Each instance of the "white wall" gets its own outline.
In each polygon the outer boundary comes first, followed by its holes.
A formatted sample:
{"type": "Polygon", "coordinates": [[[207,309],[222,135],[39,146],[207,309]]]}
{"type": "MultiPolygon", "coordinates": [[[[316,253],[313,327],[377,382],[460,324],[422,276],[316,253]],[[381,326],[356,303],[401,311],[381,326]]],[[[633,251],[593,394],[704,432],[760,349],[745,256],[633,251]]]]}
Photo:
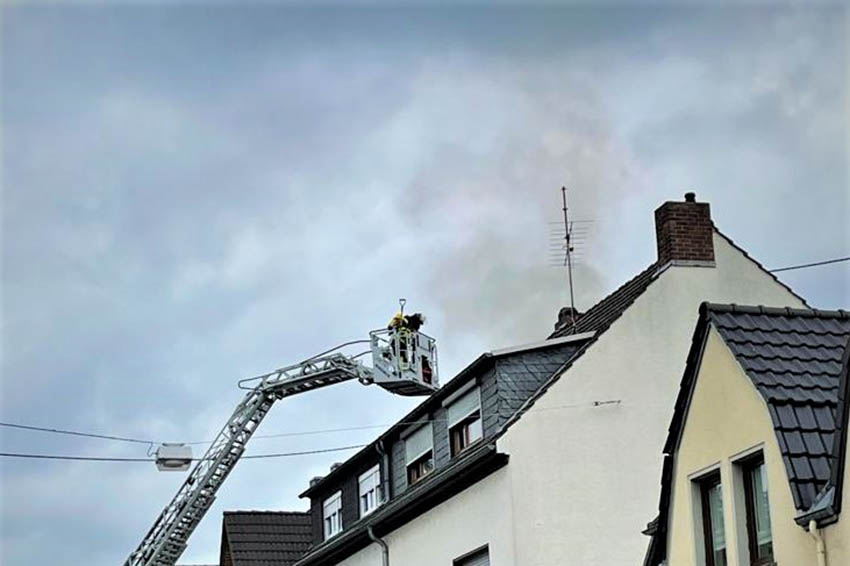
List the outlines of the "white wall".
{"type": "MultiPolygon", "coordinates": [[[[507,468],[502,468],[454,497],[383,538],[390,548],[390,566],[451,566],[454,559],[489,543],[492,566],[508,566],[516,564],[511,529],[513,519],[511,507],[511,491],[508,483],[507,468]]],[[[377,566],[381,564],[381,553],[377,544],[373,544],[338,564],[342,566],[377,566]]]]}
{"type": "MultiPolygon", "coordinates": [[[[454,558],[485,543],[490,543],[493,566],[640,565],[649,539],[640,532],[657,513],[661,452],[701,301],[749,303],[801,307],[802,303],[719,236],[714,237],[716,268],[669,267],[576,364],[499,440],[499,449],[511,455],[507,467],[387,536],[393,566],[450,566],[454,558]],[[591,401],[620,399],[620,404],[590,408],[591,401]]],[[[339,564],[347,566],[380,565],[380,553],[374,544],[339,564]]]]}

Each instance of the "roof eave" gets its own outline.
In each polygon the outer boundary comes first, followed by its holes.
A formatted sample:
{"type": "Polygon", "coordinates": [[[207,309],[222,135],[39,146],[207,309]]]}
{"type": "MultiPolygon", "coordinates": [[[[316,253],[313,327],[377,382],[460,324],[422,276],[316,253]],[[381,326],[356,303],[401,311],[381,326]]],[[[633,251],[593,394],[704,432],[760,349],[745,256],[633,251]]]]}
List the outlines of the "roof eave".
{"type": "Polygon", "coordinates": [[[829,486],[812,506],[809,510],[799,513],[794,519],[797,524],[806,529],[808,529],[810,521],[815,520],[819,527],[827,526],[837,521],[838,517],[838,513],[835,507],[835,486],[829,486]]]}

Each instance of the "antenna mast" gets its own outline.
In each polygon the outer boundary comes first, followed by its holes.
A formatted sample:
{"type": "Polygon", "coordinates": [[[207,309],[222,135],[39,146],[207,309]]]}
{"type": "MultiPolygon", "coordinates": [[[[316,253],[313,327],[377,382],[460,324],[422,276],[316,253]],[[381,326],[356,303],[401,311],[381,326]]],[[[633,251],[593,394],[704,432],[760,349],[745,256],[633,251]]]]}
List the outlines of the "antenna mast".
{"type": "Polygon", "coordinates": [[[566,258],[570,298],[570,310],[571,324],[575,326],[575,308],[573,284],[572,271],[572,258],[571,256],[573,249],[571,242],[571,227],[568,220],[567,193],[566,187],[562,186],[561,190],[562,194],[565,235],[565,242],[566,258]]]}

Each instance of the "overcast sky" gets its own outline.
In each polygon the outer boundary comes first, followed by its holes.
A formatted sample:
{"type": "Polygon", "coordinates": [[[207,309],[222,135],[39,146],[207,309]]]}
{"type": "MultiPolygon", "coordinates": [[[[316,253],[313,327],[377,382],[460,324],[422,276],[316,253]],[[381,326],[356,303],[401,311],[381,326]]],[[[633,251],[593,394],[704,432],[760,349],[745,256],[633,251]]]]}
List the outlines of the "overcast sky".
{"type": "MultiPolygon", "coordinates": [[[[401,297],[430,318],[426,330],[439,339],[444,382],[485,350],[544,338],[567,298],[564,271],[547,266],[549,223],[560,219],[560,185],[568,185],[574,219],[592,220],[576,276],[577,307],[585,309],[655,259],[653,209],[691,189],[711,204],[716,225],[769,268],[850,255],[848,164],[848,20],[840,8],[584,8],[414,9],[246,6],[4,6],[2,11],[2,420],[157,440],[190,441],[214,437],[240,398],[235,380],[284,365],[386,324],[401,297]]],[[[32,564],[110,566],[122,563],[186,476],[155,471],[155,465],[4,460],[2,471],[0,562],[14,566],[32,564]]],[[[240,463],[190,542],[183,563],[217,563],[223,509],[306,509],[296,495],[344,453],[240,463]]],[[[261,427],[262,434],[387,424],[416,403],[352,383],[282,402],[261,427]]],[[[145,446],[2,429],[2,451],[144,458],[145,446]]],[[[845,264],[786,273],[783,279],[818,308],[849,308],[850,268],[845,264]]],[[[253,440],[249,454],[344,446],[368,441],[382,429],[253,440]]]]}

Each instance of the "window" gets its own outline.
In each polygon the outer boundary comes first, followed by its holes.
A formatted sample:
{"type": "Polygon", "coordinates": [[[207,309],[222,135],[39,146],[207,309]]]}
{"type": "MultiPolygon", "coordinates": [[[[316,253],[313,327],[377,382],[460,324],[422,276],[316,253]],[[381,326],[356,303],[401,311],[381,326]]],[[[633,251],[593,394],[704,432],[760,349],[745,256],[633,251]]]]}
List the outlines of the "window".
{"type": "Polygon", "coordinates": [[[484,548],[476,550],[454,560],[453,562],[453,566],[489,566],[490,564],[488,547],[485,546],[484,548]]]}
{"type": "Polygon", "coordinates": [[[722,489],[720,474],[716,472],[698,481],[701,503],[701,512],[705,553],[705,566],[727,566],[725,532],[723,518],[722,489]]]}
{"type": "Polygon", "coordinates": [[[408,485],[414,484],[434,469],[433,452],[433,434],[430,422],[405,439],[405,452],[407,472],[407,479],[408,485]]]}
{"type": "Polygon", "coordinates": [[[743,474],[745,495],[747,532],[749,548],[750,564],[759,566],[773,563],[772,535],[769,511],[766,471],[762,453],[745,461],[741,464],[743,474]]]}
{"type": "Polygon", "coordinates": [[[376,465],[360,476],[358,481],[359,487],[359,500],[360,516],[362,517],[367,515],[376,509],[382,502],[380,465],[376,465]]]}
{"type": "Polygon", "coordinates": [[[480,393],[478,388],[476,387],[458,399],[447,408],[451,457],[455,457],[469,446],[483,437],[482,423],[480,405],[480,393]]]}
{"type": "Polygon", "coordinates": [[[324,501],[323,506],[323,512],[324,538],[326,540],[341,532],[342,528],[341,505],[341,492],[337,491],[336,493],[324,501]]]}

